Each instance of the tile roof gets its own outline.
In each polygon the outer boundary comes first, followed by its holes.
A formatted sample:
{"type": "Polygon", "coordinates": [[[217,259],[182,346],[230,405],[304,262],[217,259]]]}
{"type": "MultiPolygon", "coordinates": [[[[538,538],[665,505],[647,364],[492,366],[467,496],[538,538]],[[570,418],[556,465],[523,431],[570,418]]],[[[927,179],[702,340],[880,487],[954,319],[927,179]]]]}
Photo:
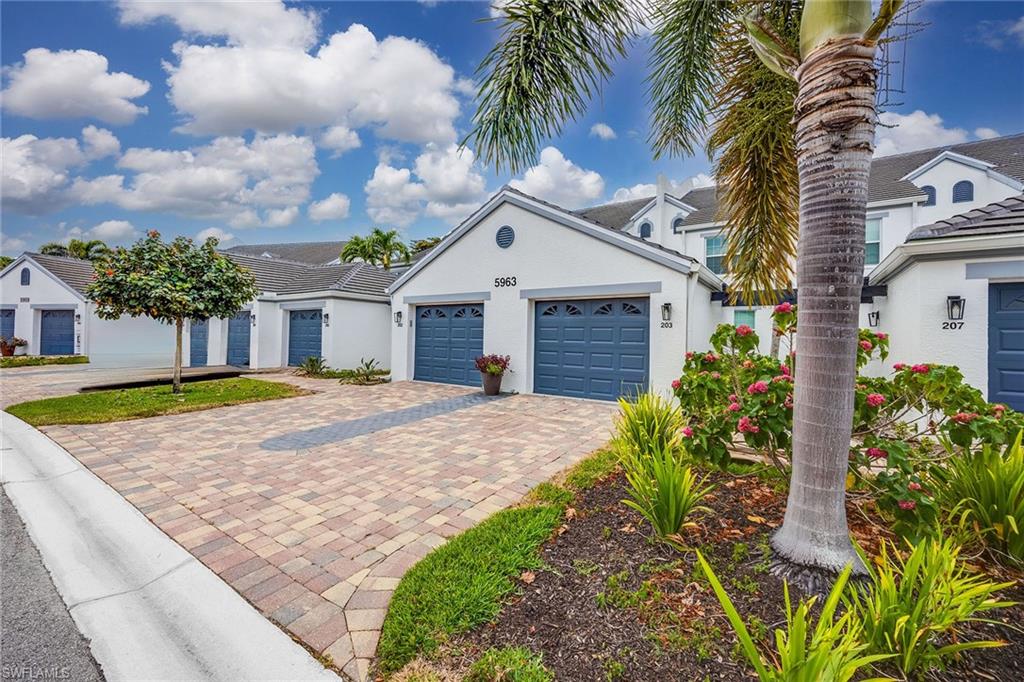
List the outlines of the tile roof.
{"type": "Polygon", "coordinates": [[[908,235],[907,242],[949,237],[961,237],[1024,232],[1024,194],[997,202],[927,225],[916,228],[908,235]]]}
{"type": "Polygon", "coordinates": [[[626,226],[635,214],[656,197],[653,196],[611,203],[577,210],[573,213],[588,220],[616,229],[621,229],[626,226]]]}
{"type": "MultiPolygon", "coordinates": [[[[396,279],[397,275],[363,263],[335,265],[313,265],[281,259],[266,258],[227,252],[223,255],[254,273],[259,291],[283,294],[309,293],[327,291],[338,291],[361,295],[386,297],[385,289],[396,279]]],[[[26,253],[36,263],[80,293],[84,293],[86,286],[90,283],[94,269],[91,262],[73,258],[26,253]]]]}
{"type": "Polygon", "coordinates": [[[227,253],[258,257],[268,254],[272,257],[302,263],[317,265],[327,264],[339,258],[340,252],[347,241],[321,241],[315,242],[276,243],[236,245],[222,250],[227,253]]]}

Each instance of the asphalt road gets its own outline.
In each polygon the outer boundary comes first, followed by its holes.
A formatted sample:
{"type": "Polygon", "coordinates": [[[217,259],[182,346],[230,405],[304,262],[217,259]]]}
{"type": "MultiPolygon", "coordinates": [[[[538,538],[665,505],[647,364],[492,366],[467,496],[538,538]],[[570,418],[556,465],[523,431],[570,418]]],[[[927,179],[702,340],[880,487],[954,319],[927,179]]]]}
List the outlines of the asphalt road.
{"type": "Polygon", "coordinates": [[[0,619],[0,680],[17,679],[87,681],[101,681],[105,678],[90,652],[88,643],[78,630],[56,589],[37,549],[32,542],[16,510],[4,492],[0,490],[0,600],[3,604],[0,619]]]}

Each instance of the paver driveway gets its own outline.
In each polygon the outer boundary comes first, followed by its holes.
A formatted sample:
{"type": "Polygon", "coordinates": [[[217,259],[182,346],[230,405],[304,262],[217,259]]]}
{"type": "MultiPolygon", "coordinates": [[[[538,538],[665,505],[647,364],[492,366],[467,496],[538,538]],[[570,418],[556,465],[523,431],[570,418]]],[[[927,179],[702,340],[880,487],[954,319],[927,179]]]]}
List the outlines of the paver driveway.
{"type": "Polygon", "coordinates": [[[363,680],[373,655],[390,596],[403,572],[435,546],[499,509],[514,503],[528,490],[607,441],[614,405],[525,394],[487,400],[471,388],[407,382],[362,388],[277,374],[261,377],[289,381],[319,391],[310,396],[137,421],[98,425],[44,427],[44,431],[114,488],[269,617],[317,652],[327,655],[349,676],[363,680]]]}

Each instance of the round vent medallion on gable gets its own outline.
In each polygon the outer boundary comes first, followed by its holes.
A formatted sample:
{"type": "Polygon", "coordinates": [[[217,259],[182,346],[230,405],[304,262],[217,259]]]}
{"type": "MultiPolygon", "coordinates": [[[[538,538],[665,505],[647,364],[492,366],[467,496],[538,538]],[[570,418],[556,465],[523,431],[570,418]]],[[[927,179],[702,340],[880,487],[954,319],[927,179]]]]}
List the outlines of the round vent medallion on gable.
{"type": "Polygon", "coordinates": [[[500,248],[508,248],[513,242],[515,238],[515,233],[512,227],[506,225],[499,228],[496,234],[496,242],[500,248]]]}

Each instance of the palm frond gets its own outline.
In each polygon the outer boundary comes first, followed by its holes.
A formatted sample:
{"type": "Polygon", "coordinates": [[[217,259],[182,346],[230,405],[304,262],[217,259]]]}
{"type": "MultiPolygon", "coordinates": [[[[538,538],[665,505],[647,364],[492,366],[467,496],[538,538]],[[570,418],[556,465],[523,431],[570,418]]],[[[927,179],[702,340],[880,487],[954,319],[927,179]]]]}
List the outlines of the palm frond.
{"type": "MultiPolygon", "coordinates": [[[[798,234],[799,185],[793,124],[793,106],[797,85],[793,80],[773,72],[756,55],[740,22],[733,22],[721,44],[718,56],[721,72],[730,74],[717,92],[716,122],[708,144],[709,155],[714,157],[719,190],[719,218],[726,223],[726,260],[734,291],[748,301],[767,302],[791,287],[798,234]]],[[[770,21],[778,37],[789,42],[794,52],[799,33],[800,3],[776,2],[760,3],[762,21],[770,21]]]]}
{"type": "Polygon", "coordinates": [[[715,107],[715,94],[722,80],[722,73],[717,57],[721,42],[733,17],[735,3],[730,0],[713,1],[703,0],[668,0],[658,3],[653,16],[654,31],[647,81],[651,111],[649,141],[656,158],[666,155],[693,154],[705,138],[710,113],[715,107]]]}
{"type": "Polygon", "coordinates": [[[533,163],[542,141],[560,133],[564,125],[584,112],[589,102],[611,75],[611,62],[625,54],[626,48],[641,26],[646,12],[643,4],[626,0],[512,0],[503,6],[502,34],[495,46],[482,62],[476,73],[479,81],[478,108],[473,119],[473,128],[461,144],[470,144],[485,162],[517,172],[533,163]]]}

